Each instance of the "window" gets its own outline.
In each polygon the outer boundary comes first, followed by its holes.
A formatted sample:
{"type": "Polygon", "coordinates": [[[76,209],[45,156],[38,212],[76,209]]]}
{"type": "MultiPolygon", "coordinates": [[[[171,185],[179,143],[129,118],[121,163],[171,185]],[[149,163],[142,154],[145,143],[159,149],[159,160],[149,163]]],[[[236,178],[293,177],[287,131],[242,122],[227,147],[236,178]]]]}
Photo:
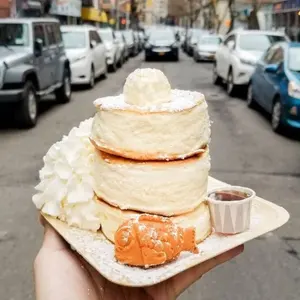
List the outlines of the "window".
{"type": "Polygon", "coordinates": [[[288,68],[292,71],[296,72],[300,72],[300,48],[298,47],[293,47],[289,49],[288,56],[288,68]]]}
{"type": "Polygon", "coordinates": [[[271,58],[269,63],[272,64],[279,64],[283,61],[284,57],[284,52],[282,48],[282,47],[278,46],[280,47],[276,47],[274,51],[273,56],[271,58]]]}
{"type": "Polygon", "coordinates": [[[62,34],[64,45],[66,49],[83,49],[87,47],[86,40],[86,36],[85,32],[75,31],[64,31],[62,34]]]}
{"type": "Polygon", "coordinates": [[[227,37],[224,42],[224,45],[228,46],[228,43],[233,42],[235,46],[235,42],[236,40],[235,35],[231,35],[227,37]]]}
{"type": "Polygon", "coordinates": [[[275,46],[271,47],[267,50],[267,51],[262,59],[262,61],[266,64],[270,64],[270,62],[276,48],[276,46],[274,47],[275,46]]]}
{"type": "Polygon", "coordinates": [[[285,37],[284,36],[276,35],[256,34],[241,34],[239,38],[239,45],[240,49],[247,51],[264,51],[269,48],[268,47],[277,42],[285,41],[285,37]]]}
{"type": "Polygon", "coordinates": [[[101,40],[98,33],[96,31],[92,30],[90,32],[90,41],[94,41],[98,44],[102,43],[101,42],[101,40]]]}
{"type": "Polygon", "coordinates": [[[48,45],[54,45],[56,44],[56,40],[54,24],[47,24],[45,25],[47,37],[48,43],[48,45]]]}
{"type": "Polygon", "coordinates": [[[34,30],[34,40],[40,39],[41,40],[44,47],[45,47],[46,44],[45,39],[45,34],[43,25],[39,24],[35,24],[34,27],[33,32],[34,30]]]}
{"type": "Polygon", "coordinates": [[[15,23],[17,24],[9,23],[1,23],[0,26],[0,45],[15,46],[29,46],[29,39],[28,26],[27,24],[15,23]]]}
{"type": "Polygon", "coordinates": [[[54,28],[54,31],[56,43],[58,43],[58,44],[62,42],[62,37],[60,29],[60,26],[57,22],[56,24],[53,24],[54,28]]]}

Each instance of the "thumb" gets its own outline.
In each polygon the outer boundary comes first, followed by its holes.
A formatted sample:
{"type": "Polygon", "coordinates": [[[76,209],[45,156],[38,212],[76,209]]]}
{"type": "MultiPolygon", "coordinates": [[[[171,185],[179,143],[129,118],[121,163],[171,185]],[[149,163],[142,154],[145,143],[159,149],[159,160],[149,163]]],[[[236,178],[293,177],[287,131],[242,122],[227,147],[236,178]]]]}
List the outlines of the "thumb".
{"type": "Polygon", "coordinates": [[[47,221],[45,222],[44,223],[44,238],[42,246],[42,248],[47,249],[53,251],[57,251],[69,249],[68,248],[67,244],[62,238],[47,221]]]}

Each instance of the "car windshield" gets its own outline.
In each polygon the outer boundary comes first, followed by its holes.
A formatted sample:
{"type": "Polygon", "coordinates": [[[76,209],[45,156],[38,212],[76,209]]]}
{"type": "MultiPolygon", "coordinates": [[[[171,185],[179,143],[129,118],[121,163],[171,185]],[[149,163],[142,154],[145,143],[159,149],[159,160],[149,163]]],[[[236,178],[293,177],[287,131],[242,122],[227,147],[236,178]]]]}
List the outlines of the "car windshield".
{"type": "Polygon", "coordinates": [[[277,42],[285,41],[285,37],[283,36],[276,35],[256,34],[245,34],[240,36],[239,41],[239,47],[241,50],[252,51],[264,51],[269,48],[270,45],[277,42]]]}
{"type": "Polygon", "coordinates": [[[288,68],[292,71],[300,72],[300,47],[293,47],[289,49],[288,58],[288,68]]]}
{"type": "Polygon", "coordinates": [[[155,31],[152,31],[149,38],[150,41],[175,41],[175,36],[173,32],[169,30],[159,30],[155,31]]]}
{"type": "Polygon", "coordinates": [[[119,41],[123,41],[123,36],[121,32],[117,32],[116,30],[115,35],[118,40],[119,41]]]}
{"type": "Polygon", "coordinates": [[[84,32],[68,31],[64,31],[66,32],[62,32],[62,35],[64,43],[66,49],[81,49],[86,47],[86,37],[84,32]]]}
{"type": "Polygon", "coordinates": [[[106,31],[102,30],[102,32],[100,29],[99,33],[101,37],[104,41],[113,41],[113,35],[111,31],[106,31]]]}
{"type": "Polygon", "coordinates": [[[202,35],[205,34],[202,30],[194,30],[191,35],[191,42],[193,43],[197,43],[197,42],[202,35]]]}
{"type": "Polygon", "coordinates": [[[29,29],[27,24],[15,23],[16,24],[10,23],[1,23],[0,26],[0,45],[11,46],[29,46],[29,29]]]}
{"type": "Polygon", "coordinates": [[[206,36],[208,37],[203,37],[199,40],[199,44],[204,45],[219,45],[221,42],[221,38],[220,38],[216,36],[206,36]]]}
{"type": "Polygon", "coordinates": [[[124,36],[127,42],[132,43],[133,43],[133,37],[132,32],[128,31],[125,31],[124,34],[124,36]]]}

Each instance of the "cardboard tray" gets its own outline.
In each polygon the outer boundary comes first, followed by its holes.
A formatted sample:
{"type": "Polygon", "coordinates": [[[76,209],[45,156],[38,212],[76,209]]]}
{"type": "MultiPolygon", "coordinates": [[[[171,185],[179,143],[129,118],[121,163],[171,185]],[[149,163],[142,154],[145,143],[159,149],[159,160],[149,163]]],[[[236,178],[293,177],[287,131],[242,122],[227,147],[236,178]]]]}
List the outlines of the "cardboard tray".
{"type": "MultiPolygon", "coordinates": [[[[48,221],[65,240],[87,261],[103,276],[110,281],[120,285],[134,287],[140,287],[153,285],[163,281],[179,273],[205,261],[264,234],[280,227],[288,221],[289,217],[289,213],[283,208],[261,198],[256,197],[253,202],[251,216],[251,225],[248,231],[235,235],[227,236],[214,233],[203,242],[198,245],[200,252],[199,254],[195,254],[183,252],[177,260],[162,266],[147,269],[137,268],[119,264],[114,257],[114,245],[107,240],[101,232],[95,233],[70,227],[66,224],[49,216],[44,216],[48,221]]],[[[218,187],[227,186],[227,184],[210,177],[209,180],[209,190],[218,187]]]]}

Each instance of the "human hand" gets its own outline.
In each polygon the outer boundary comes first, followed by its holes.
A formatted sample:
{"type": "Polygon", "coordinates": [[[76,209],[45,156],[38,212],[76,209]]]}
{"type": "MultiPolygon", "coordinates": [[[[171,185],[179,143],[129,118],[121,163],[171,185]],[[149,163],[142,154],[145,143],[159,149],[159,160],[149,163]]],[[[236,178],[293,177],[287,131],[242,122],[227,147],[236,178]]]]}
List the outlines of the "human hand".
{"type": "Polygon", "coordinates": [[[102,276],[79,255],[71,250],[67,243],[62,239],[43,217],[41,220],[44,227],[44,238],[42,246],[34,262],[34,269],[36,296],[37,300],[106,300],[141,300],[139,299],[167,300],[176,299],[183,291],[209,271],[215,267],[233,258],[243,252],[243,245],[229,251],[181,273],[159,284],[150,287],[140,288],[131,288],[117,285],[107,280],[102,276]]]}

